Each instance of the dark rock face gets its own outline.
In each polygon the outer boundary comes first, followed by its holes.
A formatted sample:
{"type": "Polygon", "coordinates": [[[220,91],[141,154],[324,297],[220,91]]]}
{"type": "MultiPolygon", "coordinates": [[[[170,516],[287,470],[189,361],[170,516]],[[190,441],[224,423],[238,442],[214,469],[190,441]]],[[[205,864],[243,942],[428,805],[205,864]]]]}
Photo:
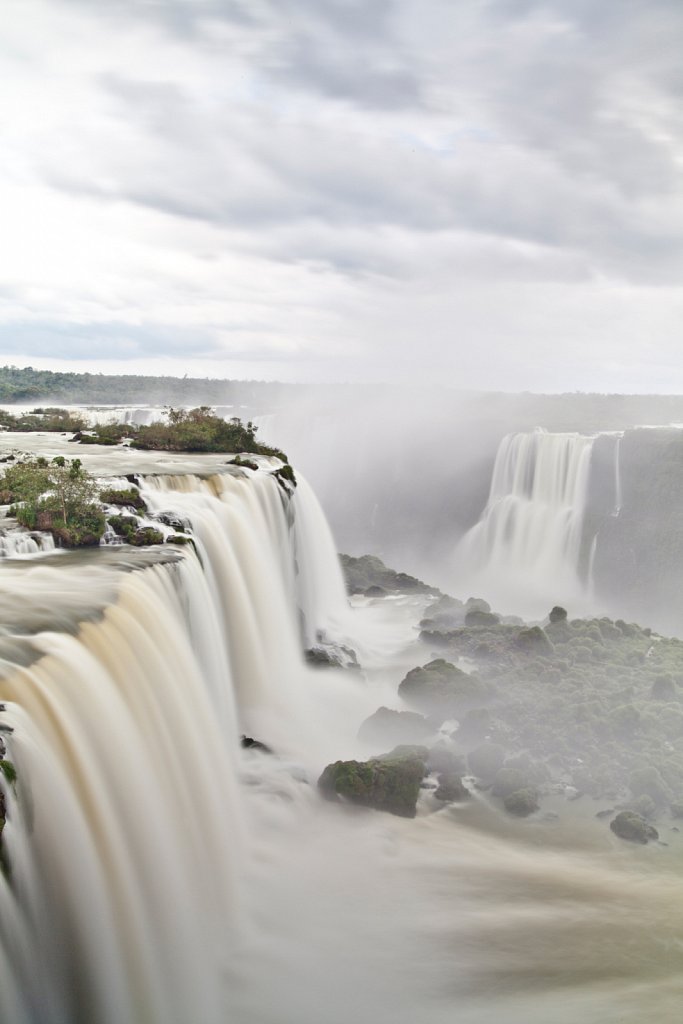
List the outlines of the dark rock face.
{"type": "Polygon", "coordinates": [[[657,830],[646,822],[641,816],[631,811],[621,811],[610,824],[610,828],[617,836],[628,841],[645,844],[650,840],[655,840],[659,838],[657,830]]]}
{"type": "Polygon", "coordinates": [[[359,730],[358,736],[361,741],[370,744],[392,743],[397,744],[418,743],[432,733],[433,729],[423,716],[413,712],[401,712],[389,709],[381,706],[376,712],[363,722],[359,730]]]}
{"type": "Polygon", "coordinates": [[[427,714],[444,718],[458,714],[485,702],[490,691],[478,676],[470,675],[443,659],[436,659],[423,667],[414,669],[409,672],[399,686],[399,693],[410,705],[427,714]]]}
{"type": "Polygon", "coordinates": [[[354,594],[358,593],[370,596],[380,596],[385,592],[400,593],[420,593],[440,596],[440,591],[405,573],[401,573],[389,568],[377,556],[367,555],[356,558],[341,553],[340,558],[349,593],[354,594]],[[380,587],[381,593],[376,589],[380,587]]]}
{"type": "Polygon", "coordinates": [[[349,647],[339,644],[315,644],[303,653],[308,664],[318,667],[331,667],[357,670],[360,668],[355,651],[349,647]]]}
{"type": "Polygon", "coordinates": [[[260,741],[242,734],[240,738],[240,744],[242,748],[260,752],[267,754],[272,754],[274,750],[260,741]]]}
{"type": "Polygon", "coordinates": [[[683,616],[683,593],[680,583],[683,560],[683,509],[680,498],[683,481],[683,431],[664,428],[654,430],[627,430],[621,440],[619,454],[622,493],[621,508],[616,515],[614,490],[615,438],[597,438],[594,446],[589,487],[590,500],[584,530],[588,537],[598,534],[594,574],[597,593],[603,600],[623,610],[624,615],[641,621],[647,619],[663,632],[679,635],[683,616]]]}
{"type": "Polygon", "coordinates": [[[554,606],[549,614],[549,621],[553,624],[560,622],[566,622],[567,618],[567,611],[560,606],[554,606]]]}
{"type": "Polygon", "coordinates": [[[338,761],[326,767],[318,781],[318,786],[325,797],[332,800],[342,798],[354,804],[388,812],[402,817],[415,818],[420,785],[426,772],[427,748],[416,746],[399,746],[390,752],[365,762],[351,761],[338,761]]]}
{"type": "Polygon", "coordinates": [[[439,778],[439,785],[434,794],[435,798],[447,802],[460,802],[469,799],[470,794],[459,775],[452,773],[442,773],[439,778]]]}

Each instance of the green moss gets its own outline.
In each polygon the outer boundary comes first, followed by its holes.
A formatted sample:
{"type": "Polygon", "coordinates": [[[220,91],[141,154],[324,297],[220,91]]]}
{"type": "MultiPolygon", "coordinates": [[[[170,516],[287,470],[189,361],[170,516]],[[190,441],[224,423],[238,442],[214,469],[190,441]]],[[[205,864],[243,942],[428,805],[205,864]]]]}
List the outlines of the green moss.
{"type": "Polygon", "coordinates": [[[427,749],[423,747],[398,747],[389,753],[365,762],[351,761],[338,761],[326,767],[318,781],[318,785],[323,795],[329,799],[343,798],[354,804],[388,812],[403,817],[414,817],[421,782],[426,770],[427,749]]]}
{"type": "Polygon", "coordinates": [[[105,489],[100,492],[100,500],[105,504],[121,506],[134,508],[140,511],[146,511],[146,505],[138,490],[134,488],[128,489],[105,489]]]}

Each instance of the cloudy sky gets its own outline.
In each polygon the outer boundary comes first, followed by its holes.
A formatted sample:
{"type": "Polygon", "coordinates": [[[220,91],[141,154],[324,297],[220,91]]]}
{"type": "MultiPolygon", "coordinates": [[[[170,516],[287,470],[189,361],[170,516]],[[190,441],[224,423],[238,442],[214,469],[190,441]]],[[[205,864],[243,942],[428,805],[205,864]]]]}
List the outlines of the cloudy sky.
{"type": "Polygon", "coordinates": [[[540,390],[683,391],[683,3],[679,0],[13,0],[3,0],[0,27],[0,361],[51,368],[312,380],[435,380],[458,387],[540,390]]]}

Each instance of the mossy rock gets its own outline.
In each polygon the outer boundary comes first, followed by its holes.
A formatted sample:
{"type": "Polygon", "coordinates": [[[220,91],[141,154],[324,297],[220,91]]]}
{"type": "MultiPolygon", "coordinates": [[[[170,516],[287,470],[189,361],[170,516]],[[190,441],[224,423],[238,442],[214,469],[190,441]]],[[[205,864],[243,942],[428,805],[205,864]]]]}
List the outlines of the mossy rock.
{"type": "Polygon", "coordinates": [[[358,739],[367,744],[394,743],[414,743],[422,741],[434,731],[425,717],[414,712],[393,710],[385,707],[381,707],[361,724],[358,734],[358,739]]]}
{"type": "Polygon", "coordinates": [[[554,606],[549,613],[549,621],[554,624],[567,621],[567,611],[560,606],[554,606]]]}
{"type": "Polygon", "coordinates": [[[496,613],[474,609],[467,612],[465,616],[465,623],[466,627],[475,627],[494,626],[500,624],[500,618],[496,613]]]}
{"type": "Polygon", "coordinates": [[[436,799],[446,802],[461,802],[470,798],[470,794],[462,781],[460,776],[452,772],[445,772],[440,774],[439,779],[439,785],[434,794],[436,799]]]}
{"type": "Polygon", "coordinates": [[[335,800],[341,798],[358,805],[384,811],[403,817],[415,817],[420,786],[426,770],[427,748],[414,746],[399,746],[388,753],[365,762],[351,761],[338,761],[326,767],[317,782],[321,792],[327,799],[335,800]]]}
{"type": "Polygon", "coordinates": [[[505,767],[504,765],[496,774],[493,781],[492,792],[494,796],[504,798],[517,791],[528,788],[530,780],[524,772],[517,768],[505,767]]]}
{"type": "Polygon", "coordinates": [[[646,822],[640,815],[632,811],[621,811],[610,824],[610,828],[618,837],[631,842],[645,844],[650,840],[659,838],[657,830],[646,822]]]}
{"type": "Polygon", "coordinates": [[[521,630],[517,636],[515,643],[517,648],[527,654],[532,655],[551,656],[554,652],[554,648],[545,631],[538,626],[534,626],[527,629],[521,630]]]}
{"type": "Polygon", "coordinates": [[[490,694],[490,689],[478,676],[470,675],[443,659],[436,659],[424,666],[410,671],[399,686],[398,693],[414,708],[429,715],[447,717],[456,715],[470,708],[484,703],[490,694]]]}
{"type": "Polygon", "coordinates": [[[539,808],[537,791],[532,788],[524,788],[515,791],[507,795],[504,799],[504,807],[509,813],[519,817],[526,817],[535,812],[539,808]]]}
{"type": "Polygon", "coordinates": [[[152,527],[141,527],[135,531],[134,535],[128,538],[129,542],[135,546],[147,546],[164,544],[164,537],[162,533],[152,527]]]}
{"type": "Polygon", "coordinates": [[[128,489],[106,489],[100,492],[100,500],[106,504],[134,508],[139,511],[146,511],[146,504],[139,492],[135,487],[128,489]]]}
{"type": "Polygon", "coordinates": [[[674,701],[676,699],[678,691],[673,679],[670,675],[662,674],[655,679],[652,685],[650,693],[650,698],[655,701],[660,701],[666,703],[674,701]]]}

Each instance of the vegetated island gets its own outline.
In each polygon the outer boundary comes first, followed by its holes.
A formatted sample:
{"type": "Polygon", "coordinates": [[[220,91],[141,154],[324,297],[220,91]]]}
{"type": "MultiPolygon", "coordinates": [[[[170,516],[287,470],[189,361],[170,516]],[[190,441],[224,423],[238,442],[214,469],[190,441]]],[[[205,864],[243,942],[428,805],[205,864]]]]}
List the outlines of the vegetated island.
{"type": "MultiPolygon", "coordinates": [[[[77,458],[71,460],[58,456],[49,462],[44,457],[30,458],[8,456],[6,468],[0,479],[0,504],[9,505],[8,514],[26,529],[50,534],[58,547],[72,548],[98,545],[108,529],[116,537],[135,546],[146,546],[168,542],[182,544],[191,541],[184,531],[159,529],[151,520],[139,491],[132,480],[130,488],[121,490],[103,489],[77,458]]],[[[19,420],[19,427],[3,413],[5,429],[59,431],[78,427],[71,440],[83,444],[126,445],[133,448],[154,451],[233,454],[230,464],[241,471],[258,469],[257,464],[242,455],[262,455],[275,457],[282,463],[270,472],[285,489],[296,486],[296,478],[284,452],[256,441],[256,427],[250,422],[244,425],[238,417],[227,421],[212,414],[207,407],[189,410],[168,409],[168,421],[139,427],[115,423],[100,425],[86,432],[84,423],[60,408],[37,409],[19,420]]]]}

